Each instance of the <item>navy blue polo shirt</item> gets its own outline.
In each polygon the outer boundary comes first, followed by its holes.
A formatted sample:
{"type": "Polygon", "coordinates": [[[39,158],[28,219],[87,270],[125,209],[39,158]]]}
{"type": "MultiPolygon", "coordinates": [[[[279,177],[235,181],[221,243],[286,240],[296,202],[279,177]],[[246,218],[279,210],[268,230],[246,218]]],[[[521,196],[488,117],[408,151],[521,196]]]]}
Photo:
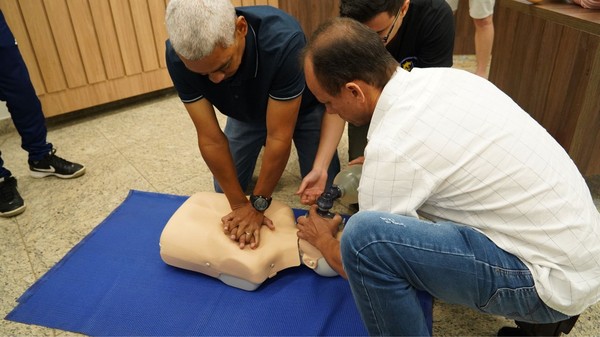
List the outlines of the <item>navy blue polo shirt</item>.
{"type": "Polygon", "coordinates": [[[312,110],[319,103],[306,87],[303,71],[299,59],[300,52],[307,42],[301,27],[296,20],[281,10],[268,6],[236,7],[237,16],[244,16],[249,25],[245,43],[245,49],[239,69],[233,76],[216,84],[210,81],[207,75],[201,75],[188,70],[173,49],[169,41],[167,41],[166,57],[169,73],[182,102],[189,103],[206,98],[223,114],[241,121],[250,122],[266,121],[266,111],[269,98],[284,101],[294,99],[303,94],[300,113],[312,110]]]}

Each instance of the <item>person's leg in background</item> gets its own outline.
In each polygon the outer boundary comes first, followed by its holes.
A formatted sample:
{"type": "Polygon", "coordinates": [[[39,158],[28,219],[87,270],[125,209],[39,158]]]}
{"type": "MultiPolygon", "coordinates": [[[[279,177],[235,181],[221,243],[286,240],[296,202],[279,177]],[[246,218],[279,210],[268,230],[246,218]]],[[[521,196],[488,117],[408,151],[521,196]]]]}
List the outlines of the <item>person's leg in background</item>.
{"type": "Polygon", "coordinates": [[[446,1],[450,6],[455,15],[458,8],[458,6],[459,0],[446,0],[446,1]]]}
{"type": "MultiPolygon", "coordinates": [[[[5,101],[15,127],[21,137],[21,147],[28,152],[28,159],[31,176],[38,178],[53,175],[62,178],[74,178],[83,175],[86,169],[81,165],[67,161],[55,155],[55,151],[52,144],[46,141],[47,131],[41,104],[32,85],[27,68],[18,48],[14,37],[7,24],[3,15],[0,10],[0,100],[5,101]]],[[[2,167],[0,171],[2,199],[0,208],[0,216],[14,216],[25,210],[24,204],[16,188],[16,179],[12,176],[11,172],[3,167],[4,162],[0,161],[2,167]]]]}
{"type": "MultiPolygon", "coordinates": [[[[236,168],[241,187],[246,191],[250,184],[260,151],[265,144],[267,132],[265,124],[259,123],[249,123],[236,120],[232,118],[228,118],[224,131],[228,139],[230,149],[236,168]]],[[[301,176],[303,177],[310,172],[319,144],[320,128],[324,107],[318,104],[317,108],[309,113],[299,115],[297,120],[293,138],[294,143],[297,150],[301,176]]],[[[340,168],[339,160],[336,154],[332,160],[328,172],[329,172],[328,187],[340,168]]],[[[216,192],[222,193],[222,190],[216,180],[214,183],[216,192]]]]}
{"type": "MultiPolygon", "coordinates": [[[[230,150],[234,164],[235,164],[239,183],[242,189],[247,193],[253,192],[247,190],[252,178],[259,154],[266,141],[267,130],[265,123],[251,123],[239,121],[228,116],[224,132],[228,140],[230,150]]],[[[224,193],[215,179],[214,184],[216,193],[224,193]]]]}
{"type": "MultiPolygon", "coordinates": [[[[304,178],[312,169],[315,157],[318,149],[321,129],[322,116],[325,112],[325,107],[319,103],[313,111],[299,115],[294,132],[293,140],[297,151],[301,177],[304,178]]],[[[340,170],[340,163],[337,150],[332,159],[328,169],[328,178],[326,188],[330,187],[334,178],[340,170]]]]}
{"type": "Polygon", "coordinates": [[[364,150],[366,146],[367,142],[367,136],[369,125],[357,126],[352,125],[351,123],[347,123],[348,133],[348,154],[349,162],[359,157],[364,156],[364,150]]]}
{"type": "Polygon", "coordinates": [[[483,234],[469,227],[449,222],[433,223],[410,217],[375,211],[362,211],[355,214],[348,220],[341,239],[342,260],[356,304],[370,335],[424,336],[429,334],[425,318],[418,300],[417,291],[426,291],[434,297],[448,303],[463,305],[478,311],[524,321],[540,323],[556,322],[570,318],[546,306],[537,295],[533,278],[528,268],[516,257],[499,248],[483,234]]]}
{"type": "MultiPolygon", "coordinates": [[[[23,212],[26,206],[17,189],[17,181],[12,175],[11,171],[4,167],[4,162],[1,157],[0,151],[0,216],[7,217],[11,217],[19,214],[23,212]]],[[[11,89],[11,82],[6,78],[5,73],[14,71],[12,63],[10,61],[10,55],[12,51],[16,49],[15,40],[10,30],[7,25],[1,10],[0,13],[0,100],[7,101],[8,99],[6,91],[11,89]]]]}
{"type": "Polygon", "coordinates": [[[4,162],[0,156],[0,216],[5,217],[12,217],[24,212],[26,206],[17,189],[17,181],[9,170],[4,167],[4,162]]]}
{"type": "Polygon", "coordinates": [[[469,0],[469,12],[473,20],[475,27],[475,47],[477,67],[476,74],[487,79],[487,71],[491,58],[491,54],[493,46],[494,37],[493,14],[495,0],[469,0]]]}
{"type": "Polygon", "coordinates": [[[41,109],[41,104],[36,95],[31,82],[24,79],[29,79],[29,75],[18,49],[16,45],[0,47],[0,99],[5,101],[12,120],[18,133],[21,137],[21,147],[28,152],[28,157],[30,161],[35,160],[40,160],[52,151],[52,144],[46,141],[47,133],[44,116],[41,109]]]}

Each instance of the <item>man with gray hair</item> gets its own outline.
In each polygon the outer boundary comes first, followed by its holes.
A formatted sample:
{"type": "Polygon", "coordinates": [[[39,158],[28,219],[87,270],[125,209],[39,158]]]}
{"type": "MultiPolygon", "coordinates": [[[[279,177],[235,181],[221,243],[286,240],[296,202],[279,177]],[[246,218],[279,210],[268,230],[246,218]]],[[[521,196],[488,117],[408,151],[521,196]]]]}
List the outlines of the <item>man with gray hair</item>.
{"type": "MultiPolygon", "coordinates": [[[[166,24],[169,37],[166,53],[167,66],[176,89],[196,128],[200,153],[215,177],[215,189],[226,194],[232,211],[222,217],[224,232],[242,248],[248,245],[254,249],[258,246],[261,226],[265,225],[273,229],[273,223],[262,213],[269,207],[272,194],[287,164],[293,139],[298,153],[301,175],[305,176],[311,169],[318,148],[321,120],[325,109],[305,86],[304,74],[297,58],[307,42],[299,24],[290,16],[278,9],[268,6],[234,7],[229,0],[170,0],[166,13],[166,24]],[[259,177],[249,199],[246,194],[260,151],[265,146],[259,177]],[[229,117],[223,132],[219,126],[214,107],[229,117]]],[[[331,181],[339,169],[339,162],[335,154],[328,172],[331,181]]]]}

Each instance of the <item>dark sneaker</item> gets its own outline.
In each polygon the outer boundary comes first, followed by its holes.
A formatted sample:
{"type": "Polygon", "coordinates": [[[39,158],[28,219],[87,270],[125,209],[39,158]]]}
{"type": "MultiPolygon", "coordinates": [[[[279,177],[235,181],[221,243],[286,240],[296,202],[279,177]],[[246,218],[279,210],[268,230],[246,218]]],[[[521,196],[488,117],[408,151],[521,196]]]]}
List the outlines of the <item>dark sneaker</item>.
{"type": "Polygon", "coordinates": [[[79,177],[85,173],[85,168],[82,164],[73,163],[55,155],[56,150],[52,148],[52,151],[42,159],[38,161],[29,161],[30,175],[35,178],[41,178],[52,175],[57,177],[66,179],[79,177]]]}
{"type": "Polygon", "coordinates": [[[18,192],[17,187],[17,181],[13,176],[9,177],[0,178],[0,216],[5,217],[10,217],[15,216],[25,211],[26,207],[23,200],[18,192]]]}

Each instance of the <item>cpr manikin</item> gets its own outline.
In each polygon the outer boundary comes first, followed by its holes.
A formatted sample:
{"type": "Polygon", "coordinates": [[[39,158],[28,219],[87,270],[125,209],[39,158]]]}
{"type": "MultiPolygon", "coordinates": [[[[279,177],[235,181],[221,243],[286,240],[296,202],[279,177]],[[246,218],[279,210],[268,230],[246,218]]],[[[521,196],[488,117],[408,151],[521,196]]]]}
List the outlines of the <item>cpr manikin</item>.
{"type": "Polygon", "coordinates": [[[304,264],[322,276],[334,276],[338,275],[328,264],[316,248],[304,240],[298,240],[294,214],[290,207],[274,199],[264,215],[272,220],[275,227],[273,231],[263,226],[260,233],[260,246],[255,249],[240,249],[237,243],[224,234],[220,217],[230,212],[230,206],[224,194],[211,192],[199,192],[187,199],[173,215],[163,230],[160,240],[160,255],[164,262],[173,266],[202,273],[214,277],[231,286],[250,291],[255,290],[268,278],[272,277],[284,269],[304,264]]]}

